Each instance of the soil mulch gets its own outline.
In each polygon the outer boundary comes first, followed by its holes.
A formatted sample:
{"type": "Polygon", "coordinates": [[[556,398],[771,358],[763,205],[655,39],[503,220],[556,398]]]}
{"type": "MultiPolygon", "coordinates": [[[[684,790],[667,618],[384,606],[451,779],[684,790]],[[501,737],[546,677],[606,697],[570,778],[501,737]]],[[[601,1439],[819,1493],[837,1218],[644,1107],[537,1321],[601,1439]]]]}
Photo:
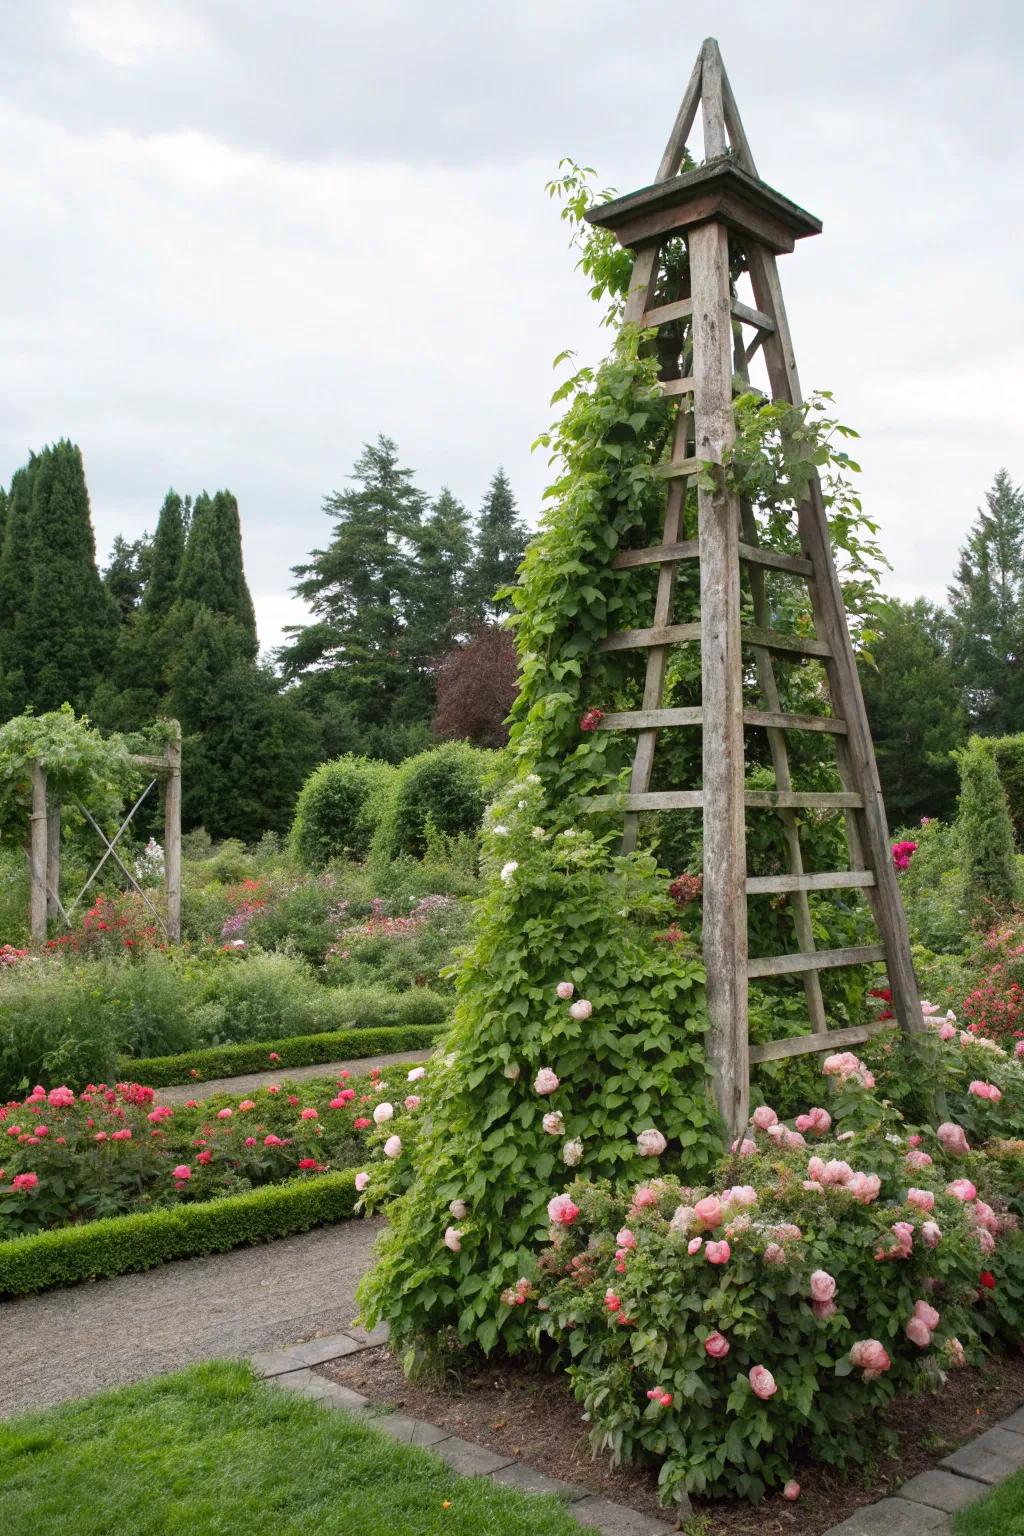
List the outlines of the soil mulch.
{"type": "MultiPolygon", "coordinates": [[[[452,1372],[443,1380],[409,1382],[386,1345],[321,1366],[322,1373],[380,1404],[424,1420],[612,1500],[664,1519],[671,1518],[657,1499],[657,1470],[650,1467],[609,1468],[606,1458],[593,1459],[582,1414],[565,1377],[509,1362],[452,1372]]],[[[942,1392],[893,1401],[884,1425],[895,1436],[896,1448],[889,1453],[880,1448],[873,1462],[845,1478],[824,1465],[808,1464],[795,1468],[804,1492],[794,1505],[774,1495],[758,1505],[694,1500],[695,1511],[704,1517],[705,1536],[820,1536],[862,1506],[890,1495],[902,1484],[1024,1403],[1024,1357],[991,1359],[984,1368],[951,1372],[942,1392]]]]}

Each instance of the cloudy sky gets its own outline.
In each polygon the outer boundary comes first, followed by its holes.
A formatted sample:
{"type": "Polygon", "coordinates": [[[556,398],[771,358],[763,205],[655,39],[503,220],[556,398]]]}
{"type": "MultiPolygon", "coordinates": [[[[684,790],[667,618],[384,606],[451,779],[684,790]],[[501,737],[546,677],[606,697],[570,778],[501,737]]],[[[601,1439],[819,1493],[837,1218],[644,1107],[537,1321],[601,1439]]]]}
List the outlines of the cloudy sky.
{"type": "Polygon", "coordinates": [[[702,36],[718,36],[762,176],[824,219],[825,233],[781,262],[804,385],[833,389],[844,418],[862,432],[863,491],[893,566],[891,590],[941,597],[967,523],[998,465],[1024,480],[1024,432],[1020,402],[1024,11],[1017,0],[771,0],[632,0],[505,0],[2,0],[0,22],[4,75],[0,96],[0,483],[42,443],[67,434],[83,447],[101,555],[115,536],[151,528],[165,489],[233,488],[241,504],[248,571],[266,647],[298,616],[288,570],[328,533],[320,498],[343,483],[363,440],[388,432],[430,493],[446,484],[475,507],[496,464],[504,464],[531,522],[540,504],[546,465],[529,443],[549,419],[553,354],[568,346],[593,359],[605,344],[544,185],[564,154],[587,162],[622,192],[650,181],[702,36]]]}

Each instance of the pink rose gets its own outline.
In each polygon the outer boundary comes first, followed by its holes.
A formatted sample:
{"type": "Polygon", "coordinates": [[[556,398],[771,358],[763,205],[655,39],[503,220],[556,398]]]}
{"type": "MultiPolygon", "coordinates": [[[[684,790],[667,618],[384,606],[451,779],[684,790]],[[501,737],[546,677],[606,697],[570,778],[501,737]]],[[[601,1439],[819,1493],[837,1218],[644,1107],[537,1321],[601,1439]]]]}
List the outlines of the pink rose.
{"type": "Polygon", "coordinates": [[[929,1154],[915,1147],[906,1154],[905,1163],[908,1168],[916,1171],[933,1165],[933,1159],[929,1154]]]}
{"type": "Polygon", "coordinates": [[[748,1138],[738,1139],[732,1143],[731,1150],[741,1156],[750,1156],[756,1154],[757,1148],[755,1142],[748,1138]]]}
{"type": "Polygon", "coordinates": [[[959,1178],[946,1186],[946,1193],[965,1203],[977,1199],[977,1188],[968,1178],[959,1178]]]}
{"type": "Polygon", "coordinates": [[[766,1131],[778,1123],[778,1114],[768,1106],[759,1106],[750,1117],[753,1124],[759,1129],[766,1131]]]}
{"type": "Polygon", "coordinates": [[[35,1189],[39,1182],[38,1175],[34,1172],[24,1172],[13,1177],[11,1183],[12,1190],[19,1192],[27,1192],[35,1189]]]}
{"type": "Polygon", "coordinates": [[[719,1330],[708,1335],[704,1342],[704,1347],[707,1354],[711,1359],[718,1360],[724,1359],[730,1352],[731,1346],[727,1338],[719,1330]]]}
{"type": "Polygon", "coordinates": [[[578,1022],[583,1022],[590,1018],[593,1012],[593,1005],[589,1000],[581,998],[571,1005],[569,1012],[571,1017],[578,1022]]]}
{"type": "Polygon", "coordinates": [[[404,1107],[411,1112],[418,1108],[421,1102],[421,1097],[417,1095],[408,1095],[404,1101],[404,1107]]]}
{"type": "Polygon", "coordinates": [[[762,1365],[754,1365],[748,1373],[748,1379],[755,1395],[762,1400],[767,1400],[777,1392],[777,1385],[774,1377],[770,1371],[762,1365]]]}
{"type": "Polygon", "coordinates": [[[824,1108],[814,1107],[808,1113],[796,1117],[795,1124],[796,1130],[802,1133],[813,1132],[817,1134],[824,1134],[831,1128],[832,1120],[828,1112],[824,1108]]]}
{"type": "Polygon", "coordinates": [[[919,1298],[915,1303],[913,1316],[921,1320],[929,1331],[934,1331],[940,1324],[940,1313],[926,1301],[919,1298]]]}
{"type": "Polygon", "coordinates": [[[257,1145],[257,1141],[256,1137],[251,1136],[244,1138],[244,1145],[248,1147],[257,1145]]]}
{"type": "Polygon", "coordinates": [[[559,1086],[559,1079],[552,1069],[545,1067],[539,1070],[534,1082],[534,1090],[541,1095],[548,1095],[556,1091],[559,1086]]]}
{"type": "Polygon", "coordinates": [[[391,1136],[385,1141],[383,1149],[385,1155],[390,1159],[395,1159],[400,1156],[402,1149],[402,1142],[400,1136],[396,1135],[391,1136]]]}
{"type": "Polygon", "coordinates": [[[816,1180],[809,1179],[802,1182],[802,1187],[807,1193],[824,1193],[824,1185],[816,1180]]]}
{"type": "Polygon", "coordinates": [[[555,988],[558,998],[564,1001],[568,1001],[573,996],[575,989],[574,984],[570,981],[560,981],[555,988]]]}
{"type": "Polygon", "coordinates": [[[996,1245],[995,1239],[991,1232],[983,1228],[977,1228],[973,1234],[983,1256],[989,1256],[995,1251],[996,1245]]]}
{"type": "Polygon", "coordinates": [[[930,1212],[934,1209],[935,1199],[934,1194],[928,1190],[911,1187],[907,1194],[907,1202],[926,1212],[930,1212]]]}
{"type": "Polygon", "coordinates": [[[467,1206],[464,1200],[460,1199],[455,1199],[449,1203],[449,1213],[458,1220],[465,1218],[467,1211],[467,1206]]]}
{"type": "Polygon", "coordinates": [[[722,1200],[723,1205],[730,1206],[751,1207],[757,1202],[757,1193],[753,1186],[738,1185],[723,1191],[722,1200]]]}
{"type": "Polygon", "coordinates": [[[632,1230],[627,1227],[623,1227],[616,1235],[616,1243],[619,1248],[630,1250],[636,1248],[637,1244],[636,1238],[632,1230]]]}
{"type": "Polygon", "coordinates": [[[660,1156],[666,1149],[667,1143],[663,1134],[656,1129],[652,1128],[640,1132],[637,1138],[637,1146],[641,1156],[650,1157],[660,1156]]]}
{"type": "Polygon", "coordinates": [[[1014,1053],[1017,1058],[1024,1058],[1024,1040],[1020,1040],[1015,1044],[1014,1053]]]}
{"type": "Polygon", "coordinates": [[[356,1191],[360,1193],[364,1192],[368,1186],[370,1181],[370,1174],[364,1170],[356,1174],[354,1182],[356,1191]]]}
{"type": "Polygon", "coordinates": [[[461,1249],[461,1231],[449,1225],[444,1232],[444,1244],[450,1251],[458,1253],[461,1249]]]}
{"type": "Polygon", "coordinates": [[[971,1208],[970,1214],[976,1226],[985,1228],[994,1235],[998,1234],[1001,1224],[992,1207],[982,1200],[978,1199],[971,1208]]]}
{"type": "Polygon", "coordinates": [[[867,1174],[858,1171],[852,1174],[846,1185],[848,1192],[861,1204],[869,1204],[878,1198],[881,1188],[881,1180],[878,1174],[867,1174]]]}
{"type": "Polygon", "coordinates": [[[809,1178],[822,1183],[825,1170],[825,1162],[819,1156],[813,1156],[809,1159],[807,1170],[809,1178]]]}
{"type": "Polygon", "coordinates": [[[190,1179],[192,1174],[192,1169],[187,1165],[182,1164],[175,1167],[172,1171],[172,1175],[175,1179],[184,1181],[190,1179]]]}
{"type": "Polygon", "coordinates": [[[965,1132],[957,1123],[947,1122],[938,1127],[937,1134],[939,1140],[946,1151],[954,1155],[964,1155],[970,1151],[965,1132]]]}
{"type": "Polygon", "coordinates": [[[708,1262],[715,1265],[725,1265],[731,1257],[731,1248],[727,1241],[707,1241],[705,1252],[708,1262]]]}
{"type": "Polygon", "coordinates": [[[926,1348],[930,1346],[932,1339],[932,1333],[922,1319],[914,1316],[908,1321],[905,1330],[905,1334],[908,1339],[920,1348],[926,1348]]]}
{"type": "Polygon", "coordinates": [[[793,1503],[799,1498],[801,1490],[801,1485],[795,1479],[791,1479],[785,1483],[782,1492],[782,1498],[793,1503]]]}
{"type": "Polygon", "coordinates": [[[639,1185],[633,1194],[631,1203],[634,1209],[641,1209],[657,1205],[658,1195],[654,1189],[646,1185],[639,1185]]]}
{"type": "Polygon", "coordinates": [[[850,1179],[852,1172],[849,1164],[841,1160],[830,1160],[825,1166],[821,1179],[825,1185],[845,1185],[850,1179]]]}
{"type": "Polygon", "coordinates": [[[822,1301],[812,1301],[811,1305],[814,1316],[820,1320],[826,1320],[837,1312],[838,1309],[836,1303],[832,1300],[826,1300],[822,1301]]]}
{"type": "Polygon", "coordinates": [[[264,1137],[264,1145],[270,1147],[275,1147],[284,1145],[283,1140],[272,1133],[264,1137]]]}
{"type": "Polygon", "coordinates": [[[426,1068],[422,1066],[416,1066],[409,1071],[407,1075],[407,1081],[414,1082],[421,1080],[426,1074],[426,1068]]]}
{"type": "Polygon", "coordinates": [[[694,1213],[696,1218],[704,1227],[713,1229],[721,1225],[723,1218],[723,1212],[721,1204],[717,1196],[712,1195],[699,1200],[694,1207],[694,1213]]]}
{"type": "Polygon", "coordinates": [[[954,1037],[957,1033],[956,1026],[949,1021],[945,1021],[938,1027],[938,1038],[943,1041],[948,1041],[954,1037]]]}
{"type": "Polygon", "coordinates": [[[233,1112],[230,1108],[223,1108],[218,1111],[217,1118],[223,1120],[232,1118],[233,1112]]]}
{"type": "Polygon", "coordinates": [[[798,1131],[789,1130],[787,1127],[783,1132],[781,1140],[784,1147],[790,1149],[805,1147],[807,1143],[803,1135],[798,1131]]]}
{"type": "Polygon", "coordinates": [[[926,1246],[932,1249],[936,1247],[942,1236],[941,1231],[937,1224],[933,1221],[927,1221],[922,1224],[921,1231],[922,1238],[926,1246]]]}
{"type": "Polygon", "coordinates": [[[66,1085],[62,1085],[50,1090],[47,1096],[47,1102],[52,1107],[69,1107],[75,1103],[75,1095],[66,1085]]]}
{"type": "Polygon", "coordinates": [[[550,1135],[555,1136],[559,1136],[563,1134],[564,1130],[564,1121],[561,1112],[549,1112],[543,1116],[542,1124],[545,1132],[550,1135]]]}
{"type": "Polygon", "coordinates": [[[579,1216],[579,1208],[566,1193],[554,1197],[548,1202],[547,1210],[550,1221],[556,1225],[571,1226],[579,1216]]]}
{"type": "Polygon", "coordinates": [[[827,1272],[820,1269],[813,1272],[810,1278],[810,1296],[816,1302],[825,1302],[830,1301],[834,1298],[837,1288],[837,1281],[827,1272]]]}
{"type": "Polygon", "coordinates": [[[957,1338],[953,1337],[948,1340],[946,1346],[951,1363],[956,1368],[963,1368],[966,1364],[966,1355],[962,1344],[957,1338]]]}
{"type": "Polygon", "coordinates": [[[372,1118],[377,1125],[381,1125],[392,1119],[395,1113],[394,1106],[389,1102],[385,1101],[376,1105],[372,1114],[372,1118]]]}
{"type": "Polygon", "coordinates": [[[688,1254],[692,1256],[699,1252],[703,1244],[703,1238],[696,1236],[690,1239],[687,1246],[688,1254]]]}
{"type": "Polygon", "coordinates": [[[851,1364],[854,1368],[872,1372],[877,1375],[891,1368],[891,1361],[883,1345],[878,1340],[868,1339],[856,1343],[850,1348],[849,1357],[851,1364]]]}

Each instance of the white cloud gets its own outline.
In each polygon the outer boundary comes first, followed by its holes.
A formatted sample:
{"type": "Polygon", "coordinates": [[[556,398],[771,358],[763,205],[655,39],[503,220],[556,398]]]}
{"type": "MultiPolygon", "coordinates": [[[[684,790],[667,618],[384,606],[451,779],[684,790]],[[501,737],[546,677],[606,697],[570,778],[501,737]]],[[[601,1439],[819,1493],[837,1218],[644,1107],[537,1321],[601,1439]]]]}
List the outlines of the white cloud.
{"type": "Polygon", "coordinates": [[[207,30],[197,17],[172,0],[72,0],[68,14],[73,35],[81,47],[98,55],[107,63],[119,68],[137,67],[156,55],[189,54],[209,43],[207,30]]]}

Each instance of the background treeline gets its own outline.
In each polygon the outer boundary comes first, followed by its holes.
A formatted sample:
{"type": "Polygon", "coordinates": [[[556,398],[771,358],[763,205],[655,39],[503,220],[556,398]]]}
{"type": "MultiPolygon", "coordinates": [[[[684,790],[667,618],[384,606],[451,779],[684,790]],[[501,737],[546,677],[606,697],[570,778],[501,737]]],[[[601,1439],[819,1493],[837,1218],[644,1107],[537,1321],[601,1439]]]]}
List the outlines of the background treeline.
{"type": "Polygon", "coordinates": [[[312,608],[312,622],[293,629],[274,661],[259,657],[254,609],[244,570],[238,504],[229,490],[183,496],[169,490],[152,533],[133,541],[117,537],[106,570],[99,569],[81,451],[66,439],[35,453],[0,494],[0,719],[69,702],[105,729],[134,730],[165,714],[179,718],[185,735],[184,816],[186,827],[203,825],[215,836],[252,840],[290,825],[299,788],[317,762],[354,750],[395,763],[423,749],[437,736],[463,737],[484,745],[501,745],[503,719],[514,695],[514,647],[498,625],[497,591],[513,579],[527,539],[508,480],[498,469],[475,519],[446,487],[433,501],[415,485],[393,442],[382,436],[356,461],[350,488],[325,498],[331,537],[296,570],[296,590],[312,608]]]}
{"type": "Polygon", "coordinates": [[[949,816],[955,807],[960,778],[954,755],[972,734],[1000,738],[1024,731],[1024,492],[1000,469],[967,535],[948,593],[948,608],[919,597],[910,603],[887,597],[878,601],[869,656],[861,660],[860,671],[890,823],[896,825],[928,816],[949,816]]]}

